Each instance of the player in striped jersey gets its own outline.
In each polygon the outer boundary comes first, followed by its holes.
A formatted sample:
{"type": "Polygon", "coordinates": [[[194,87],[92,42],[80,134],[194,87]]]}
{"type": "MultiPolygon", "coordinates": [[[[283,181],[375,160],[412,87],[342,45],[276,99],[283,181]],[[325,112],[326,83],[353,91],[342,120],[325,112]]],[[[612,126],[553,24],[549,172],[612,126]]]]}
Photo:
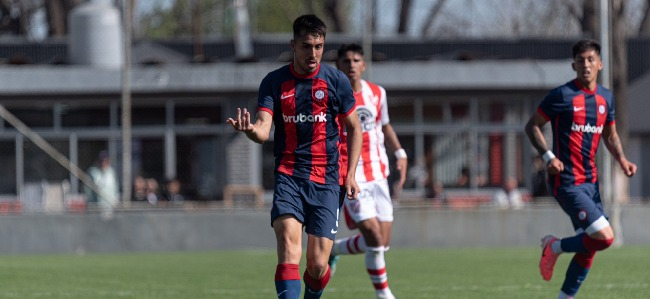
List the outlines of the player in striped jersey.
{"type": "MultiPolygon", "coordinates": [[[[407,157],[389,121],[386,93],[382,87],[362,79],[362,75],[365,70],[365,64],[362,47],[356,44],[348,44],[341,47],[338,51],[337,67],[347,75],[352,85],[356,102],[355,108],[358,114],[363,134],[363,142],[361,154],[355,176],[361,190],[358,198],[346,198],[344,202],[345,208],[360,230],[361,234],[354,236],[336,240],[330,259],[330,266],[335,266],[339,255],[364,253],[366,268],[375,289],[377,298],[395,298],[388,285],[384,253],[388,249],[393,218],[393,209],[387,179],[389,172],[389,161],[384,143],[395,152],[400,179],[397,187],[401,188],[405,180],[407,165],[407,157]]],[[[341,149],[342,159],[342,170],[347,163],[347,149],[343,145],[341,149]]],[[[346,132],[342,128],[341,135],[342,141],[347,138],[346,132]]]]}
{"type": "Polygon", "coordinates": [[[597,84],[597,76],[602,67],[599,44],[592,40],[580,40],[572,47],[573,61],[572,66],[576,73],[575,79],[550,91],[526,125],[525,130],[533,145],[547,164],[550,190],[563,210],[571,219],[576,235],[561,239],[549,235],[542,238],[542,255],[539,266],[543,279],[549,281],[553,273],[553,269],[559,255],[564,252],[571,252],[575,254],[567,270],[564,282],[558,298],[574,298],[583,282],[586,278],[596,252],[607,249],[613,242],[615,236],[603,208],[600,197],[597,170],[595,161],[598,145],[602,135],[605,145],[626,175],[631,176],[635,174],[637,166],[626,159],[615,125],[615,115],[613,94],[609,90],[597,84]],[[547,122],[551,122],[553,137],[553,148],[549,151],[541,129],[547,122]]]}
{"type": "MultiPolygon", "coordinates": [[[[293,38],[290,43],[293,54],[293,62],[268,74],[259,85],[257,120],[253,123],[249,112],[245,109],[237,109],[237,117],[226,120],[237,131],[244,132],[250,140],[260,143],[268,140],[272,123],[275,127],[274,139],[275,173],[275,182],[271,220],[276,235],[278,260],[275,275],[275,282],[278,299],[298,299],[301,292],[299,265],[302,253],[302,232],[303,226],[308,236],[306,254],[307,268],[303,275],[305,286],[304,299],[320,298],[330,278],[328,259],[338,228],[338,218],[340,205],[339,168],[339,120],[346,125],[349,135],[350,169],[356,169],[361,146],[361,129],[354,108],[355,101],[349,81],[343,73],[333,67],[320,63],[324,49],[326,25],[315,15],[304,15],[295,20],[293,26],[293,38]]],[[[357,196],[359,188],[353,176],[347,176],[343,193],[352,198],[357,196]]]]}

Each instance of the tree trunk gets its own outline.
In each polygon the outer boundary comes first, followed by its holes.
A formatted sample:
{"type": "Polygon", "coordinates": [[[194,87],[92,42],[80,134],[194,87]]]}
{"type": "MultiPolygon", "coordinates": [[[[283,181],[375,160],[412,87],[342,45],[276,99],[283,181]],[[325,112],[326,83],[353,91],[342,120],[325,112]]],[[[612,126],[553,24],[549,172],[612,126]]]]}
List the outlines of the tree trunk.
{"type": "Polygon", "coordinates": [[[648,0],[644,2],[646,3],[644,12],[642,20],[639,27],[638,35],[641,36],[650,36],[650,0],[648,0]]]}
{"type": "Polygon", "coordinates": [[[402,0],[401,2],[399,18],[398,30],[398,34],[402,35],[406,33],[408,28],[407,29],[409,19],[412,1],[410,0],[402,0]]]}
{"type": "Polygon", "coordinates": [[[428,33],[433,22],[442,9],[446,0],[438,0],[434,6],[431,9],[425,20],[425,23],[422,28],[421,31],[422,36],[426,36],[428,33]]]}
{"type": "Polygon", "coordinates": [[[332,21],[333,25],[333,32],[345,32],[345,27],[343,22],[344,18],[341,13],[340,5],[340,1],[336,0],[327,0],[325,3],[325,10],[329,16],[332,21]]]}
{"type": "Polygon", "coordinates": [[[580,19],[583,34],[585,37],[596,38],[598,33],[598,24],[599,19],[597,14],[598,0],[583,0],[583,12],[581,20],[580,19]]]}

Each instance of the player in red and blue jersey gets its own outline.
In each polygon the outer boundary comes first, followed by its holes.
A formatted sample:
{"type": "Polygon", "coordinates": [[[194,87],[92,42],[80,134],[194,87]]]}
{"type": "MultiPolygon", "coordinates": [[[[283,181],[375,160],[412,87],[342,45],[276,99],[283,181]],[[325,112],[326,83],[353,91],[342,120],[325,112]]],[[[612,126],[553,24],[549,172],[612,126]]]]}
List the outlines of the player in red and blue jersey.
{"type": "MultiPolygon", "coordinates": [[[[290,44],[294,55],[292,63],[269,73],[260,84],[256,120],[252,124],[250,113],[245,109],[237,109],[237,117],[226,120],[237,131],[244,132],[249,139],[259,143],[268,140],[272,123],[275,127],[274,143],[275,169],[275,183],[271,216],[271,223],[276,235],[278,262],[275,275],[276,291],[280,299],[298,299],[301,292],[299,265],[302,253],[302,232],[303,226],[308,236],[306,255],[307,267],[303,275],[305,286],[304,299],[320,298],[330,277],[328,259],[338,228],[338,217],[341,204],[339,197],[341,190],[339,183],[339,152],[340,142],[338,121],[340,117],[348,130],[348,141],[349,169],[356,170],[361,148],[361,129],[355,108],[355,100],[349,80],[343,73],[332,67],[321,63],[327,26],[315,15],[303,15],[295,20],[293,26],[293,38],[290,44]]],[[[355,198],[360,190],[352,174],[346,178],[345,189],[348,197],[355,198]]]]}
{"type": "Polygon", "coordinates": [[[564,252],[572,252],[576,254],[570,263],[558,298],[574,298],[590,269],[596,252],[608,248],[613,242],[615,236],[603,208],[600,196],[596,163],[596,152],[602,135],[604,144],[627,176],[635,175],[637,166],[626,159],[615,125],[614,99],[611,91],[597,84],[597,76],[602,67],[599,44],[592,40],[580,40],[572,47],[573,59],[572,66],[577,75],[575,79],[550,91],[526,125],[525,130],[533,145],[545,161],[549,178],[549,184],[551,192],[563,210],[571,219],[576,235],[561,239],[548,235],[542,238],[542,255],[539,266],[543,279],[549,281],[553,273],[553,269],[559,255],[564,252]],[[547,122],[551,122],[553,137],[553,148],[549,151],[541,129],[547,122]]]}

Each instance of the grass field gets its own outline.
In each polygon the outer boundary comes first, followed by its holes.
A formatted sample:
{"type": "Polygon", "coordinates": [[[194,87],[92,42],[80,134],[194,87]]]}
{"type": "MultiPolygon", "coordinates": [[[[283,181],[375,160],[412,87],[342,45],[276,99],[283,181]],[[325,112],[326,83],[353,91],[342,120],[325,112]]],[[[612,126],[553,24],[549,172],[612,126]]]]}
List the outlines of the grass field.
{"type": "MultiPolygon", "coordinates": [[[[273,251],[221,251],[196,253],[165,253],[74,256],[70,255],[0,256],[0,298],[81,298],[85,299],[106,298],[170,299],[233,298],[238,299],[275,298],[273,279],[276,261],[273,251]]],[[[542,280],[537,269],[539,250],[535,248],[502,249],[392,249],[387,254],[390,285],[397,297],[403,299],[430,298],[556,298],[570,255],[560,257],[553,280],[547,283],[542,280]]],[[[624,247],[619,249],[612,249],[597,255],[594,267],[580,294],[580,298],[626,299],[650,298],[650,247],[624,247]]],[[[344,299],[374,298],[374,293],[364,269],[363,256],[343,256],[340,261],[337,272],[330,282],[323,298],[344,299]]]]}

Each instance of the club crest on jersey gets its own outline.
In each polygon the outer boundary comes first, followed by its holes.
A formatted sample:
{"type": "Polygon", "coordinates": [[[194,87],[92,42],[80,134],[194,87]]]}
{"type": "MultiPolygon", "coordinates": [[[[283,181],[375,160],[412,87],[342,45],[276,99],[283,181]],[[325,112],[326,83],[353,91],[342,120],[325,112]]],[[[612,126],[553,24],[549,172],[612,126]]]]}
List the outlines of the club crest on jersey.
{"type": "Polygon", "coordinates": [[[579,220],[584,221],[586,220],[587,216],[587,214],[585,210],[581,210],[580,212],[579,210],[578,216],[579,220]]]}
{"type": "Polygon", "coordinates": [[[313,98],[318,101],[322,101],[325,97],[325,95],[326,95],[324,90],[318,89],[320,90],[316,90],[313,95],[313,98]]]}
{"type": "Polygon", "coordinates": [[[605,106],[604,105],[600,105],[599,104],[598,109],[599,114],[605,114],[606,110],[605,106]]]}

